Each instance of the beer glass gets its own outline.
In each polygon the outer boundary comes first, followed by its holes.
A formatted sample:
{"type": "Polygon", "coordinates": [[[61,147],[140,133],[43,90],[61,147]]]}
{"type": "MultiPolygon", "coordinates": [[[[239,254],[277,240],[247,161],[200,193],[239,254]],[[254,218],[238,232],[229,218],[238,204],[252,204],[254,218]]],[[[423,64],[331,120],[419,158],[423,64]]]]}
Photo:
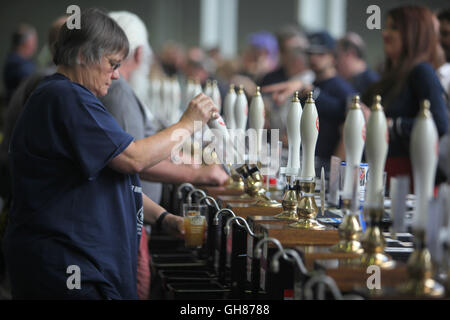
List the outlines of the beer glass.
{"type": "Polygon", "coordinates": [[[184,204],[183,207],[184,222],[185,236],[185,246],[188,248],[200,248],[204,245],[206,235],[207,219],[206,215],[207,211],[207,205],[188,204],[184,204]]]}

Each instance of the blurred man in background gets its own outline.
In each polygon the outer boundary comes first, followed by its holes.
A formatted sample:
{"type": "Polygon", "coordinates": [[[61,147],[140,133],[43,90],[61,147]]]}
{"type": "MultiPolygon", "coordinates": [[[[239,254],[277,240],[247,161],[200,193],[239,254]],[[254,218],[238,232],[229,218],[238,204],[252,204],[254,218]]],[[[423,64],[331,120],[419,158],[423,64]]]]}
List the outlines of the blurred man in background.
{"type": "Polygon", "coordinates": [[[166,76],[171,77],[177,74],[182,71],[186,62],[186,54],[183,46],[173,41],[168,41],[164,44],[159,57],[161,66],[166,76]]]}
{"type": "Polygon", "coordinates": [[[316,156],[318,160],[318,168],[324,166],[327,173],[329,170],[330,157],[335,154],[341,135],[341,127],[345,120],[347,105],[355,91],[350,84],[338,76],[336,68],[336,42],[328,32],[320,32],[310,36],[310,46],[308,50],[310,61],[310,66],[316,75],[316,79],[313,86],[303,86],[303,97],[309,92],[314,90],[315,100],[320,121],[320,127],[316,150],[316,156]]]}
{"type": "MultiPolygon", "coordinates": [[[[285,26],[277,32],[277,40],[279,51],[279,64],[278,68],[261,79],[259,85],[263,87],[262,91],[265,91],[264,87],[294,79],[306,85],[312,84],[315,76],[309,67],[308,57],[306,50],[308,47],[308,40],[305,34],[296,26],[285,26]]],[[[267,115],[269,119],[269,126],[273,129],[279,129],[281,138],[284,144],[287,145],[286,117],[289,109],[285,106],[290,100],[290,96],[286,95],[281,92],[275,91],[272,95],[272,99],[266,99],[267,103],[267,115]]]]}
{"type": "Polygon", "coordinates": [[[277,69],[263,77],[259,83],[260,86],[265,86],[286,81],[295,77],[307,83],[312,83],[314,80],[314,74],[309,69],[308,62],[308,58],[305,51],[308,47],[308,39],[298,27],[294,26],[286,26],[277,33],[277,40],[279,51],[279,66],[277,69]]]}
{"type": "MultiPolygon", "coordinates": [[[[450,123],[450,9],[447,9],[440,12],[437,16],[434,14],[434,22],[439,41],[437,51],[438,55],[436,73],[446,94],[447,112],[448,120],[450,123]]],[[[450,144],[450,133],[449,132],[440,138],[439,147],[439,158],[437,176],[436,182],[439,183],[450,180],[450,165],[449,167],[450,160],[449,156],[450,144]]]]}
{"type": "Polygon", "coordinates": [[[338,153],[338,147],[341,135],[341,127],[345,120],[347,103],[356,92],[351,85],[342,78],[338,76],[336,68],[336,43],[329,33],[324,31],[312,34],[309,39],[310,44],[307,51],[309,55],[310,68],[315,74],[315,80],[312,85],[308,85],[297,79],[287,81],[265,87],[263,91],[276,95],[280,101],[284,101],[288,97],[298,90],[303,98],[302,105],[305,101],[305,97],[312,90],[320,121],[320,128],[316,151],[316,168],[324,167],[326,172],[329,172],[330,157],[338,153]]]}
{"type": "MultiPolygon", "coordinates": [[[[9,103],[5,112],[3,139],[0,145],[0,197],[4,199],[6,203],[5,207],[7,208],[9,203],[8,200],[11,194],[11,185],[9,172],[8,153],[8,148],[15,125],[21,114],[26,101],[38,84],[44,77],[54,73],[57,67],[53,64],[48,64],[47,68],[43,68],[31,74],[25,79],[20,84],[16,89],[10,98],[9,103]]],[[[50,50],[53,57],[54,50],[53,46],[57,39],[59,29],[66,20],[68,18],[64,16],[57,19],[53,22],[48,32],[48,46],[50,50]]]]}
{"type": "MultiPolygon", "coordinates": [[[[53,64],[47,63],[47,67],[32,73],[22,80],[10,97],[4,116],[3,140],[0,145],[0,197],[4,202],[3,208],[0,207],[0,284],[5,274],[3,260],[1,240],[6,227],[11,201],[12,190],[10,169],[8,157],[8,149],[13,131],[18,120],[22,112],[26,101],[33,91],[44,77],[54,73],[57,67],[53,64]]],[[[58,32],[62,24],[66,21],[67,17],[63,16],[55,20],[52,24],[48,32],[47,45],[53,57],[54,49],[54,44],[57,40],[58,32]]]]}
{"type": "Polygon", "coordinates": [[[248,35],[248,45],[242,57],[242,67],[241,74],[250,78],[253,82],[258,83],[267,74],[275,69],[278,61],[278,51],[276,39],[270,32],[259,32],[248,35]]]}
{"type": "Polygon", "coordinates": [[[438,59],[436,71],[440,81],[446,93],[447,97],[447,101],[450,101],[450,8],[439,13],[437,17],[434,14],[434,22],[439,41],[437,50],[438,54],[438,59]]]}
{"type": "Polygon", "coordinates": [[[3,72],[3,76],[6,92],[6,102],[8,103],[14,91],[25,78],[32,74],[35,70],[35,66],[31,59],[36,51],[38,43],[38,37],[35,28],[29,25],[23,24],[18,27],[18,29],[13,33],[11,46],[11,50],[5,62],[3,72]]]}
{"type": "Polygon", "coordinates": [[[198,80],[203,86],[206,82],[206,80],[210,78],[210,74],[208,68],[206,60],[206,55],[203,49],[199,47],[191,47],[188,51],[186,57],[186,61],[183,69],[185,75],[187,79],[191,79],[198,80]]]}
{"type": "Polygon", "coordinates": [[[269,73],[273,71],[276,67],[278,59],[278,50],[275,36],[268,32],[259,32],[250,34],[247,38],[247,44],[238,62],[238,66],[234,72],[234,74],[229,81],[237,86],[242,85],[247,96],[249,98],[255,94],[257,84],[269,73]]]}

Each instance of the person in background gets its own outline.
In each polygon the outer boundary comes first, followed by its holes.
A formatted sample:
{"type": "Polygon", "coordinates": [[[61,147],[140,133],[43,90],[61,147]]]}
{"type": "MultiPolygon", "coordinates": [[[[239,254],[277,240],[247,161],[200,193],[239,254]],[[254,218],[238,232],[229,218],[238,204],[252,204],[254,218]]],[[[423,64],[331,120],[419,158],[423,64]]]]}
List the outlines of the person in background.
{"type": "Polygon", "coordinates": [[[440,41],[441,45],[444,50],[447,62],[450,62],[450,9],[444,9],[446,10],[442,10],[438,15],[438,18],[440,23],[439,27],[440,33],[440,41]]]}
{"type": "Polygon", "coordinates": [[[337,42],[337,54],[336,65],[338,74],[352,85],[357,93],[362,94],[371,85],[379,80],[379,75],[368,67],[366,60],[366,46],[363,40],[357,33],[349,32],[337,42]]]}
{"type": "MultiPolygon", "coordinates": [[[[56,71],[56,66],[46,63],[47,67],[40,69],[32,74],[23,81],[14,92],[11,98],[4,115],[4,124],[3,139],[0,144],[0,198],[4,199],[4,203],[3,208],[0,208],[0,279],[5,272],[3,264],[3,257],[1,247],[1,240],[5,230],[9,211],[11,204],[11,191],[12,193],[10,166],[8,159],[8,149],[13,131],[17,121],[22,112],[26,101],[42,79],[56,71]]],[[[53,46],[56,41],[59,29],[65,21],[67,17],[60,17],[53,22],[48,33],[48,41],[47,46],[51,49],[53,55],[53,46]]]]}
{"type": "MultiPolygon", "coordinates": [[[[437,16],[433,14],[433,20],[435,24],[435,30],[439,40],[437,46],[437,67],[436,72],[446,95],[447,115],[449,123],[450,121],[450,9],[447,9],[440,12],[437,16]],[[445,46],[447,50],[443,50],[445,46]]],[[[448,132],[443,136],[441,137],[439,145],[439,156],[438,169],[436,183],[438,184],[442,182],[450,180],[450,160],[449,156],[450,144],[450,133],[448,132]]]]}
{"type": "Polygon", "coordinates": [[[424,99],[429,100],[431,105],[430,109],[440,137],[448,130],[448,123],[443,89],[435,72],[437,52],[437,38],[433,22],[432,14],[428,8],[413,6],[397,7],[389,11],[382,34],[383,38],[386,63],[386,67],[380,81],[375,84],[363,95],[362,100],[367,106],[371,105],[375,95],[381,95],[389,130],[389,149],[386,163],[387,181],[388,184],[391,176],[402,175],[409,175],[412,179],[412,173],[409,148],[411,131],[416,117],[420,110],[420,105],[424,99]]]}
{"type": "MultiPolygon", "coordinates": [[[[308,39],[297,26],[286,26],[279,30],[276,35],[279,53],[279,63],[277,68],[263,77],[260,81],[258,85],[262,87],[294,79],[306,84],[311,84],[314,80],[315,75],[309,68],[308,56],[306,52],[308,45],[308,39]]],[[[289,103],[289,97],[283,95],[279,96],[277,91],[270,97],[264,96],[266,108],[266,115],[269,120],[268,127],[272,129],[279,129],[281,139],[284,145],[288,144],[286,125],[286,121],[288,110],[285,106],[285,103],[289,103]]]]}
{"type": "Polygon", "coordinates": [[[309,57],[306,51],[309,46],[309,41],[307,36],[296,26],[286,26],[277,32],[278,47],[280,52],[280,64],[278,69],[266,75],[260,83],[263,92],[270,93],[276,106],[282,106],[295,91],[310,85],[314,82],[315,76],[314,72],[310,69],[309,62],[309,57]],[[295,61],[296,70],[290,71],[293,61],[295,61]]]}
{"type": "Polygon", "coordinates": [[[37,55],[36,59],[37,61],[37,67],[39,71],[43,69],[52,68],[56,71],[56,67],[53,62],[54,49],[53,47],[58,35],[61,25],[67,20],[67,16],[61,16],[55,20],[52,24],[49,30],[47,37],[47,41],[37,55]]]}
{"type": "Polygon", "coordinates": [[[200,82],[202,86],[206,84],[206,80],[210,78],[210,73],[209,73],[204,50],[199,47],[192,47],[188,49],[187,55],[186,62],[183,69],[185,75],[187,79],[191,79],[196,80],[200,82]]]}
{"type": "Polygon", "coordinates": [[[166,76],[172,77],[182,72],[185,66],[186,60],[186,53],[184,48],[179,44],[173,41],[167,41],[163,46],[159,56],[159,60],[162,68],[166,76]]]}
{"type": "MultiPolygon", "coordinates": [[[[0,145],[0,197],[9,200],[11,189],[9,174],[8,153],[8,148],[15,125],[22,111],[26,101],[32,92],[43,78],[55,72],[56,70],[56,65],[47,63],[47,67],[38,70],[32,74],[20,84],[11,97],[7,108],[5,111],[5,124],[3,134],[4,134],[3,139],[0,145]]],[[[60,17],[53,22],[48,32],[48,41],[47,46],[51,49],[53,55],[53,46],[56,41],[59,29],[65,21],[67,17],[60,17]]]]}
{"type": "Polygon", "coordinates": [[[206,50],[207,60],[207,70],[208,68],[210,74],[213,74],[215,77],[217,69],[221,66],[224,61],[224,59],[220,51],[220,47],[213,47],[206,50]]]}
{"type": "Polygon", "coordinates": [[[253,82],[257,83],[268,73],[275,69],[278,59],[278,51],[276,39],[270,32],[259,32],[248,35],[248,45],[243,54],[242,59],[242,75],[249,77],[253,82]]]}
{"type": "Polygon", "coordinates": [[[183,218],[170,214],[142,193],[138,173],[168,157],[173,147],[181,143],[183,139],[170,139],[175,129],[187,130],[187,137],[194,132],[194,121],[206,122],[218,117],[218,111],[211,99],[202,94],[194,98],[178,123],[150,137],[138,140],[124,132],[97,98],[106,95],[112,81],[119,78],[118,67],[129,51],[129,43],[123,30],[105,13],[97,9],[87,9],[81,13],[81,29],[70,29],[64,24],[60,30],[55,48],[54,62],[58,66],[57,73],[42,80],[28,100],[12,136],[9,152],[13,184],[13,200],[4,242],[5,259],[10,276],[13,297],[23,299],[136,299],[137,254],[142,231],[144,214],[151,217],[151,223],[176,236],[183,237],[183,218]],[[81,289],[71,290],[67,284],[69,266],[77,266],[81,271],[81,289]]]}
{"type": "MultiPolygon", "coordinates": [[[[315,77],[314,73],[309,68],[308,58],[305,49],[301,47],[294,47],[287,49],[283,56],[285,74],[289,77],[289,80],[295,80],[300,82],[303,84],[312,84],[315,77]]],[[[290,103],[290,97],[280,96],[275,92],[270,99],[264,95],[266,106],[266,114],[269,118],[269,127],[272,129],[279,129],[283,144],[288,145],[287,137],[286,122],[289,109],[286,104],[290,103]]]]}
{"type": "Polygon", "coordinates": [[[268,32],[258,32],[250,34],[247,38],[247,44],[241,55],[238,68],[235,75],[231,77],[230,83],[234,84],[237,86],[242,85],[247,96],[249,98],[255,94],[257,85],[265,75],[275,69],[278,59],[278,50],[275,36],[268,32]]]}
{"type": "Polygon", "coordinates": [[[295,77],[304,82],[310,85],[314,80],[314,73],[309,69],[308,58],[306,51],[308,47],[308,40],[305,34],[296,26],[286,26],[276,33],[279,53],[279,65],[277,69],[269,73],[262,78],[258,85],[263,86],[267,86],[273,84],[287,81],[295,77]]]}
{"type": "Polygon", "coordinates": [[[437,68],[436,72],[447,96],[447,101],[450,101],[450,9],[448,9],[440,12],[437,17],[433,15],[436,31],[439,40],[438,43],[437,53],[438,57],[437,68]]]}
{"type": "Polygon", "coordinates": [[[8,55],[4,65],[3,74],[3,78],[6,91],[6,102],[8,103],[13,93],[23,80],[35,71],[35,65],[31,60],[36,51],[38,43],[38,37],[35,28],[26,24],[21,24],[13,34],[12,36],[11,51],[8,55]]]}
{"type": "Polygon", "coordinates": [[[326,172],[329,172],[330,157],[337,154],[339,142],[341,137],[342,126],[345,120],[346,111],[348,102],[355,92],[352,86],[342,78],[338,76],[336,68],[336,42],[328,32],[323,31],[311,35],[309,39],[309,47],[307,51],[309,55],[309,64],[311,69],[315,74],[315,82],[311,85],[307,84],[297,79],[291,80],[268,86],[261,88],[263,92],[271,93],[283,102],[288,97],[292,96],[295,91],[300,91],[300,95],[303,97],[302,104],[304,104],[306,96],[312,90],[320,121],[320,127],[316,150],[316,167],[320,169],[323,166],[326,172]]]}
{"type": "MultiPolygon", "coordinates": [[[[183,70],[183,77],[178,78],[183,91],[186,89],[187,83],[189,79],[195,81],[199,81],[204,90],[208,81],[212,81],[216,80],[219,91],[223,100],[227,92],[228,88],[224,82],[224,78],[218,78],[211,68],[210,59],[202,48],[194,46],[187,51],[186,60],[183,70]]],[[[189,101],[185,101],[186,105],[189,101]]]]}

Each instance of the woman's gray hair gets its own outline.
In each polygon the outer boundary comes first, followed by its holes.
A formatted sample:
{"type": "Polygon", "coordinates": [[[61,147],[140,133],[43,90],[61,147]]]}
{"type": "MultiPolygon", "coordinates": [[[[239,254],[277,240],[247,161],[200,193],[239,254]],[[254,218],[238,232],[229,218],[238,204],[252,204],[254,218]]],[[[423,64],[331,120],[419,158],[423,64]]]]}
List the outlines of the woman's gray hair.
{"type": "Polygon", "coordinates": [[[92,8],[81,12],[81,27],[78,29],[69,29],[66,23],[63,24],[60,30],[57,42],[55,44],[55,54],[53,60],[56,65],[62,65],[72,67],[78,64],[82,64],[91,65],[100,63],[102,56],[106,54],[122,54],[123,59],[127,57],[129,52],[129,43],[126,35],[119,25],[104,12],[98,9],[92,8]]]}

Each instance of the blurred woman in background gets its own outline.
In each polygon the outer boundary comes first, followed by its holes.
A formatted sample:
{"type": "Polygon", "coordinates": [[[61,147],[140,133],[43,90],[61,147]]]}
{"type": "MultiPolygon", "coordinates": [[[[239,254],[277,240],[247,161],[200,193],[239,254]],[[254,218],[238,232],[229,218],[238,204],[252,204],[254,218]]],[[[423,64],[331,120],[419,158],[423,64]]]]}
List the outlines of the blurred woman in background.
{"type": "Polygon", "coordinates": [[[385,28],[382,33],[386,60],[385,67],[381,80],[372,86],[363,97],[363,102],[369,107],[372,103],[373,97],[378,94],[382,96],[382,102],[388,123],[389,133],[389,150],[386,164],[387,182],[391,176],[402,175],[408,175],[412,178],[412,172],[409,154],[410,136],[415,119],[420,109],[420,104],[425,99],[429,99],[431,106],[431,111],[440,137],[446,133],[448,125],[445,107],[444,91],[435,72],[437,53],[437,39],[433,24],[432,14],[428,8],[412,6],[394,8],[388,14],[385,28]]]}

